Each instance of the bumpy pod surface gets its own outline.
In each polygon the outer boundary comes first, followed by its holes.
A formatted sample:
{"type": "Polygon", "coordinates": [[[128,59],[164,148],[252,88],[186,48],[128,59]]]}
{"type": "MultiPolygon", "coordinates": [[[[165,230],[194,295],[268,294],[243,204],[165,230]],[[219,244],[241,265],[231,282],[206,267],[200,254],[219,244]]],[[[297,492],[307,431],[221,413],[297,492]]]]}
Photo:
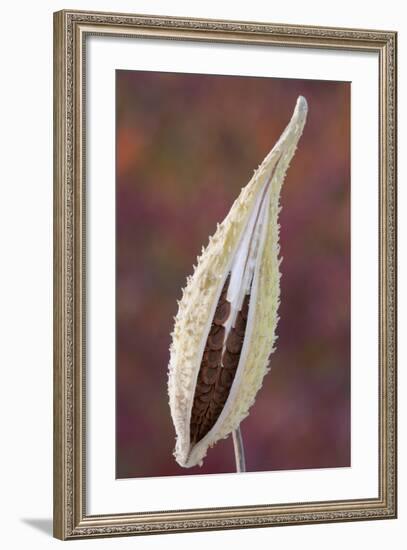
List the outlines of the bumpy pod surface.
{"type": "Polygon", "coordinates": [[[306,99],[299,96],[291,120],[279,139],[237,198],[198,259],[193,275],[188,278],[180,301],[173,332],[168,373],[168,390],[170,410],[176,433],[175,459],[183,467],[201,465],[209,447],[232,432],[248,414],[269,368],[269,358],[274,348],[280,293],[279,225],[278,218],[281,186],[305,124],[308,109],[306,99]]]}

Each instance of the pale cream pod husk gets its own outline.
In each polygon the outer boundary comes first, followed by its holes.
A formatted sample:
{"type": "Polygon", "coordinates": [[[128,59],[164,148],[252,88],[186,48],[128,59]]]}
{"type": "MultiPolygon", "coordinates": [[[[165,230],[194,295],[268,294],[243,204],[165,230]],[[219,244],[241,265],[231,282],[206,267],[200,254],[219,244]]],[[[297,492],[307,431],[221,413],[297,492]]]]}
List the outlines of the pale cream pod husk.
{"type": "Polygon", "coordinates": [[[179,465],[186,467],[201,465],[209,447],[238,428],[242,420],[247,416],[269,368],[269,357],[274,348],[280,293],[279,227],[278,222],[280,189],[289,164],[294,154],[305,123],[308,109],[306,99],[299,96],[291,120],[276,144],[255,172],[248,184],[244,187],[225,218],[209,241],[198,260],[193,275],[188,278],[180,301],[173,332],[168,373],[168,387],[169,403],[176,434],[175,458],[179,465]],[[238,256],[244,254],[249,239],[247,233],[256,227],[256,251],[251,255],[252,276],[249,311],[243,345],[236,373],[227,399],[220,415],[213,426],[201,440],[191,446],[190,437],[191,411],[202,357],[215,310],[225,281],[232,268],[237,272],[238,256]]]}

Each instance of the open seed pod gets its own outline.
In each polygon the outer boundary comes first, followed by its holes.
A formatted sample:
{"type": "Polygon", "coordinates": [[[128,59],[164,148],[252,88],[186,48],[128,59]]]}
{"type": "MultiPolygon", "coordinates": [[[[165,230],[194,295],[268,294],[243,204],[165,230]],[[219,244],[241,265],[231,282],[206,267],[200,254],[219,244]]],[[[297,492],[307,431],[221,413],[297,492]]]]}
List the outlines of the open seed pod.
{"type": "Polygon", "coordinates": [[[269,357],[274,348],[280,290],[278,227],[279,199],[282,182],[303,130],[307,113],[307,101],[299,96],[291,120],[278,141],[241,192],[225,219],[221,223],[198,259],[193,275],[188,277],[179,306],[172,335],[168,376],[169,403],[176,434],[175,458],[179,465],[186,467],[201,465],[209,447],[232,432],[248,414],[265,375],[269,368],[269,357]]]}

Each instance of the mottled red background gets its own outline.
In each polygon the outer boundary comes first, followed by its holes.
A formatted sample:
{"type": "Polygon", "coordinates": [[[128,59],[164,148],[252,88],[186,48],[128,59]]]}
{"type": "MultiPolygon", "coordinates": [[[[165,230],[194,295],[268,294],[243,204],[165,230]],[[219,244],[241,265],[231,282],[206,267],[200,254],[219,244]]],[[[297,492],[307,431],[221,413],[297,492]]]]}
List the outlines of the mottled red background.
{"type": "Polygon", "coordinates": [[[167,372],[170,338],[181,290],[201,249],[228,211],[231,204],[280,135],[289,120],[298,95],[303,94],[310,105],[307,124],[283,187],[281,221],[282,274],[277,349],[272,358],[272,370],[266,377],[250,415],[242,424],[248,471],[350,466],[350,84],[340,82],[127,71],[116,71],[117,140],[116,221],[117,236],[116,469],[117,478],[235,472],[232,440],[228,437],[209,451],[202,468],[183,469],[176,464],[172,454],[175,442],[167,395],[167,372]]]}

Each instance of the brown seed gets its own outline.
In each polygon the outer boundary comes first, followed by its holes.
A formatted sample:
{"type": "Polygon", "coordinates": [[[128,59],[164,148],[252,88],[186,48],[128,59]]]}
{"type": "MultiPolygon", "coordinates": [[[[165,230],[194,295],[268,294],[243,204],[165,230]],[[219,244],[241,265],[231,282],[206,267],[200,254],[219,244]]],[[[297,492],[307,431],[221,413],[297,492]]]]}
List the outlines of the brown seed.
{"type": "MultiPolygon", "coordinates": [[[[217,376],[217,369],[213,369],[207,368],[202,371],[202,379],[204,383],[209,385],[211,386],[215,383],[217,376]]],[[[200,395],[198,387],[195,391],[196,395],[200,395]],[[198,392],[197,394],[197,390],[198,388],[198,392]]]]}
{"type": "Polygon", "coordinates": [[[235,373],[225,368],[224,368],[222,369],[221,370],[221,376],[220,380],[223,386],[228,387],[233,381],[235,373]]]}
{"type": "Polygon", "coordinates": [[[222,358],[222,364],[225,369],[230,370],[234,370],[237,368],[240,356],[236,354],[232,354],[226,350],[225,351],[222,358]]]}
{"type": "Polygon", "coordinates": [[[212,396],[210,393],[200,393],[200,394],[198,398],[198,402],[204,403],[207,404],[211,400],[212,396]]]}
{"type": "Polygon", "coordinates": [[[230,312],[230,304],[227,300],[222,303],[220,302],[216,309],[214,318],[213,323],[217,324],[215,325],[220,325],[224,324],[227,320],[229,316],[230,312]]]}
{"type": "Polygon", "coordinates": [[[210,331],[207,342],[209,349],[214,350],[218,350],[222,349],[224,341],[225,328],[222,326],[212,325],[213,329],[210,331]]]}
{"type": "Polygon", "coordinates": [[[207,393],[212,389],[211,386],[212,385],[208,385],[202,382],[199,382],[198,380],[197,389],[198,391],[202,393],[207,393]]]}
{"type": "Polygon", "coordinates": [[[222,351],[221,349],[217,350],[210,350],[208,351],[207,360],[207,364],[209,368],[217,368],[220,364],[221,359],[222,351]]]}
{"type": "Polygon", "coordinates": [[[243,343],[243,339],[244,337],[239,335],[236,331],[236,330],[232,328],[228,336],[226,343],[226,349],[231,353],[236,354],[240,353],[243,343]]]}
{"type": "Polygon", "coordinates": [[[243,317],[240,311],[236,318],[235,325],[235,329],[238,335],[243,336],[244,336],[246,328],[247,320],[243,318],[243,317]]]}

